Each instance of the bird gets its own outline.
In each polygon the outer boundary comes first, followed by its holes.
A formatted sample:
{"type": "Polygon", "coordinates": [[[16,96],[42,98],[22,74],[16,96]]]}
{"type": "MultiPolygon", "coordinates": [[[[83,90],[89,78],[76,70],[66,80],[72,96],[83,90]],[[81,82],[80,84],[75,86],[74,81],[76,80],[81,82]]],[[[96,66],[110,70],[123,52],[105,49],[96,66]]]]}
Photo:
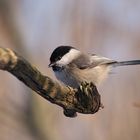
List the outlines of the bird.
{"type": "Polygon", "coordinates": [[[97,86],[100,85],[108,75],[112,68],[120,66],[133,65],[140,65],[140,60],[120,61],[113,60],[99,55],[86,53],[79,50],[74,47],[70,46],[57,46],[59,47],[55,48],[50,57],[50,63],[48,66],[52,68],[57,79],[63,83],[64,84],[73,88],[77,88],[82,84],[80,83],[85,82],[89,83],[92,82],[93,84],[97,86]]]}

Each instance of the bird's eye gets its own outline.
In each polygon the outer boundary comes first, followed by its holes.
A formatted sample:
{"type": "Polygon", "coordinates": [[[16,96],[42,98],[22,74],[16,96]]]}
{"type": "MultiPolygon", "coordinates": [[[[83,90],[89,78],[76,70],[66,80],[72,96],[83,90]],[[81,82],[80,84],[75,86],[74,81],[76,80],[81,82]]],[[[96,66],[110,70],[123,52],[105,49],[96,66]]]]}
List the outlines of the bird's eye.
{"type": "Polygon", "coordinates": [[[59,56],[58,59],[59,60],[63,57],[59,56]]]}

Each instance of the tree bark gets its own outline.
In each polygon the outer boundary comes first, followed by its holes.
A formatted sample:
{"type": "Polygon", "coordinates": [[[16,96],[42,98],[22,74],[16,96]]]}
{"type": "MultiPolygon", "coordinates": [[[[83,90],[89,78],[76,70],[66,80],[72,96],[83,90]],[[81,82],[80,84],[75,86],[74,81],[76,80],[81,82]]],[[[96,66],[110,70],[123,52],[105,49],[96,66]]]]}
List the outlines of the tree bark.
{"type": "Polygon", "coordinates": [[[0,46],[0,68],[1,70],[5,70],[11,73],[26,85],[40,95],[52,103],[56,104],[60,106],[64,109],[64,112],[65,116],[70,117],[75,117],[77,112],[85,114],[92,114],[96,113],[99,109],[101,106],[102,108],[100,96],[95,85],[91,83],[82,82],[78,89],[74,89],[68,86],[63,85],[53,80],[47,76],[45,76],[40,72],[32,65],[22,57],[10,49],[8,48],[1,48],[0,46]]]}

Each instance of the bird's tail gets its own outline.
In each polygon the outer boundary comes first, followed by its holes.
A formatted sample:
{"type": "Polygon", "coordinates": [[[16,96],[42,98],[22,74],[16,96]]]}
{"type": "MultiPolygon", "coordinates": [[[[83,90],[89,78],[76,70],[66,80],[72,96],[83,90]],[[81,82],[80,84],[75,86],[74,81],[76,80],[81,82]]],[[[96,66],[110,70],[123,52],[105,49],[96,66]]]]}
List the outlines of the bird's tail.
{"type": "Polygon", "coordinates": [[[111,64],[115,67],[118,66],[134,65],[140,65],[140,60],[132,60],[128,61],[125,61],[115,62],[111,64]]]}

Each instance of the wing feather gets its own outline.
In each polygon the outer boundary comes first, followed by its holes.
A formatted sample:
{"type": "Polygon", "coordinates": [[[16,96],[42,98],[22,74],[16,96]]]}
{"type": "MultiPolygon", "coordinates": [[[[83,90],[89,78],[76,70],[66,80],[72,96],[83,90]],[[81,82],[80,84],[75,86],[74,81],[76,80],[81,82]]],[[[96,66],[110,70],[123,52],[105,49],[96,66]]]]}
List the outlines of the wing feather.
{"type": "Polygon", "coordinates": [[[78,58],[77,57],[75,61],[74,59],[72,63],[76,65],[79,69],[82,69],[93,68],[100,65],[108,65],[113,64],[118,62],[113,60],[112,60],[108,58],[100,56],[93,54],[95,55],[89,55],[81,54],[78,58]]]}

